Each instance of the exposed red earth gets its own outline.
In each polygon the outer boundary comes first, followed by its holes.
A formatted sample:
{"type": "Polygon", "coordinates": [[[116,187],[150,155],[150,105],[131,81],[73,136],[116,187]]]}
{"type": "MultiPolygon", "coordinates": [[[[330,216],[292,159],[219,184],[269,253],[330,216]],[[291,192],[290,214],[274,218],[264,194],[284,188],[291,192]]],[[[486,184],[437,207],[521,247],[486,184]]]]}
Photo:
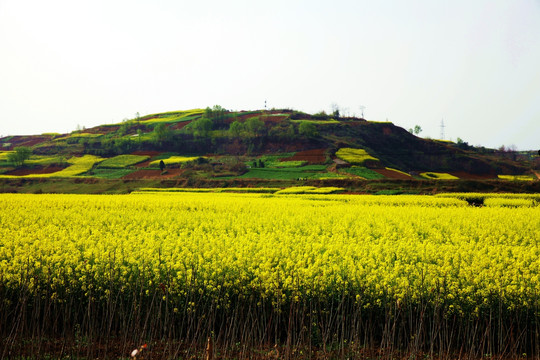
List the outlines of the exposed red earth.
{"type": "Polygon", "coordinates": [[[306,161],[311,164],[320,164],[325,162],[326,158],[325,153],[326,149],[313,149],[315,150],[310,150],[297,152],[294,156],[287,158],[282,158],[281,161],[306,161]]]}
{"type": "Polygon", "coordinates": [[[155,151],[144,151],[140,150],[142,151],[135,151],[130,154],[134,155],[145,156],[153,157],[161,154],[163,152],[155,151]]]}
{"type": "Polygon", "coordinates": [[[144,161],[134,165],[137,168],[145,168],[150,166],[150,163],[154,160],[146,160],[148,161],[144,161]]]}
{"type": "Polygon", "coordinates": [[[1,149],[4,150],[11,150],[16,147],[24,146],[31,147],[50,140],[51,136],[14,136],[9,140],[10,146],[5,146],[1,149]]]}
{"type": "Polygon", "coordinates": [[[270,116],[262,117],[261,120],[262,120],[266,123],[279,123],[288,118],[288,116],[284,115],[283,116],[279,115],[273,115],[275,116],[270,116]]]}
{"type": "MultiPolygon", "coordinates": [[[[155,151],[135,151],[130,154],[132,155],[145,156],[154,157],[159,155],[163,152],[155,151]]],[[[137,168],[142,168],[150,166],[148,165],[154,160],[147,160],[134,165],[137,168]]]]}
{"type": "Polygon", "coordinates": [[[101,134],[106,133],[118,131],[117,130],[121,127],[116,125],[112,126],[105,126],[101,125],[103,126],[92,127],[94,128],[85,129],[80,132],[84,133],[97,134],[101,134]]]}
{"type": "Polygon", "coordinates": [[[170,128],[174,130],[178,130],[181,129],[191,123],[193,121],[189,120],[191,121],[184,121],[178,122],[174,124],[170,125],[170,128]]]}
{"type": "Polygon", "coordinates": [[[158,179],[171,179],[176,177],[182,174],[186,170],[178,168],[168,168],[164,174],[158,169],[155,170],[151,169],[144,169],[138,170],[130,174],[123,176],[122,179],[153,179],[151,180],[158,179]]]}
{"type": "Polygon", "coordinates": [[[380,169],[370,169],[390,179],[407,180],[409,180],[413,178],[409,175],[404,174],[400,172],[383,168],[378,168],[380,169]]]}
{"type": "Polygon", "coordinates": [[[51,166],[47,167],[38,167],[25,169],[25,168],[18,169],[10,171],[4,174],[7,175],[22,176],[34,174],[48,174],[60,171],[64,169],[64,167],[56,166],[51,166]]]}
{"type": "Polygon", "coordinates": [[[473,174],[461,171],[457,172],[452,172],[448,173],[450,174],[459,178],[459,179],[472,180],[483,180],[496,179],[497,177],[496,175],[486,174],[473,174]]]}

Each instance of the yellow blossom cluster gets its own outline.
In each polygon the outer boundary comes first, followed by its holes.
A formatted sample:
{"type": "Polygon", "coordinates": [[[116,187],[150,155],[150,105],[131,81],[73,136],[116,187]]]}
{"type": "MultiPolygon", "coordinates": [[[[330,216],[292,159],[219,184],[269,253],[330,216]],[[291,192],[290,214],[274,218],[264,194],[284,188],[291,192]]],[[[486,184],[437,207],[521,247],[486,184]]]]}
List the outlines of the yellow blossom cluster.
{"type": "Polygon", "coordinates": [[[143,291],[151,295],[157,291],[172,302],[189,292],[216,299],[225,306],[229,300],[255,295],[261,299],[284,301],[349,296],[365,307],[376,306],[389,302],[401,304],[425,301],[471,314],[496,305],[508,308],[537,307],[540,291],[540,207],[469,207],[463,199],[422,196],[296,195],[274,196],[263,194],[199,193],[140,193],[135,195],[0,195],[0,285],[8,289],[24,288],[36,293],[45,294],[60,302],[69,295],[78,294],[82,297],[106,298],[111,292],[143,291]]]}

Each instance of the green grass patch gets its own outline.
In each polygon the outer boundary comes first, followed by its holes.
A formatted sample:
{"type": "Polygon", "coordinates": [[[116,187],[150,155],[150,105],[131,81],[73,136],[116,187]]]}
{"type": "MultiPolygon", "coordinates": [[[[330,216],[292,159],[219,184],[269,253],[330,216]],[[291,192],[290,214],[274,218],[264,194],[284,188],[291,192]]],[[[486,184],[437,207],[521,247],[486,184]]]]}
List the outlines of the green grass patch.
{"type": "Polygon", "coordinates": [[[246,161],[246,165],[253,167],[253,164],[256,163],[258,167],[258,165],[261,160],[264,164],[264,168],[291,168],[300,167],[306,164],[306,162],[298,161],[282,161],[280,160],[292,157],[296,153],[279,153],[281,154],[263,155],[258,158],[246,161]]]}
{"type": "Polygon", "coordinates": [[[339,122],[339,121],[334,119],[322,120],[314,120],[316,119],[307,120],[303,119],[305,120],[291,120],[291,122],[297,123],[308,122],[306,123],[319,124],[338,124],[339,122]]]}
{"type": "Polygon", "coordinates": [[[324,165],[314,164],[312,165],[306,165],[301,167],[302,170],[305,171],[326,171],[327,167],[327,165],[324,165]]]}
{"type": "Polygon", "coordinates": [[[370,155],[363,149],[345,148],[341,148],[336,152],[336,156],[342,160],[346,161],[351,164],[362,165],[368,160],[373,161],[378,161],[378,159],[370,155]]]}
{"type": "Polygon", "coordinates": [[[268,167],[279,168],[296,168],[301,167],[307,164],[307,161],[279,161],[277,162],[272,162],[264,165],[268,167]]]}
{"type": "Polygon", "coordinates": [[[264,162],[279,162],[281,158],[282,159],[288,158],[293,156],[296,154],[293,152],[289,152],[291,153],[281,153],[277,154],[265,155],[260,156],[257,160],[259,159],[264,162]]]}
{"type": "Polygon", "coordinates": [[[116,168],[117,169],[105,168],[97,168],[93,170],[89,173],[90,174],[84,176],[99,178],[104,179],[118,179],[130,174],[136,171],[136,169],[116,168]]]}
{"type": "Polygon", "coordinates": [[[256,169],[251,169],[246,173],[240,176],[230,177],[233,178],[248,178],[269,179],[290,180],[295,179],[314,178],[319,175],[321,175],[321,173],[300,170],[303,168],[290,168],[292,169],[285,168],[281,169],[271,168],[254,168],[256,169]]]}
{"type": "Polygon", "coordinates": [[[342,170],[344,172],[354,175],[359,176],[365,179],[370,180],[382,179],[386,178],[382,175],[372,170],[365,167],[357,166],[352,166],[351,168],[347,168],[342,170]]]}
{"type": "Polygon", "coordinates": [[[98,167],[101,168],[125,168],[129,166],[132,166],[147,160],[151,157],[148,156],[134,155],[119,155],[112,158],[107,159],[100,163],[98,167]]]}
{"type": "Polygon", "coordinates": [[[340,179],[344,179],[351,178],[342,174],[338,174],[333,172],[323,172],[321,173],[317,173],[311,177],[309,178],[312,179],[325,180],[340,179]]]}
{"type": "Polygon", "coordinates": [[[402,190],[394,189],[384,189],[386,190],[381,190],[377,191],[374,195],[400,195],[404,192],[402,190]]]}

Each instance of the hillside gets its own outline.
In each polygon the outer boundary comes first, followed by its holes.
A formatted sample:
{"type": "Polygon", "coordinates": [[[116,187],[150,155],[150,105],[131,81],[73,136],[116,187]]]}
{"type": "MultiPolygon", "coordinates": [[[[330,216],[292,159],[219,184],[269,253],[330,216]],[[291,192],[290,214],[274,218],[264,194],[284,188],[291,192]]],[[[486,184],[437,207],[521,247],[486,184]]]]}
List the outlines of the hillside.
{"type": "Polygon", "coordinates": [[[167,181],[174,186],[227,186],[234,184],[249,186],[271,182],[278,186],[301,183],[326,182],[344,182],[354,191],[366,186],[365,182],[384,182],[389,189],[397,186],[390,181],[408,181],[406,188],[432,188],[451,180],[462,180],[484,182],[480,187],[496,191],[510,186],[501,182],[510,181],[523,191],[533,191],[538,182],[535,170],[540,168],[538,154],[503,152],[470,146],[465,142],[455,143],[420,138],[389,122],[375,122],[357,118],[331,116],[323,113],[310,114],[289,110],[235,112],[216,107],[147,115],[118,123],[79,130],[68,134],[46,134],[31,136],[12,136],[0,138],[0,177],[3,185],[0,190],[7,191],[33,184],[33,190],[39,190],[38,181],[46,191],[55,191],[43,184],[69,179],[77,183],[94,184],[104,180],[115,182],[167,181]],[[31,156],[19,163],[13,160],[17,149],[29,148],[31,156]]]}

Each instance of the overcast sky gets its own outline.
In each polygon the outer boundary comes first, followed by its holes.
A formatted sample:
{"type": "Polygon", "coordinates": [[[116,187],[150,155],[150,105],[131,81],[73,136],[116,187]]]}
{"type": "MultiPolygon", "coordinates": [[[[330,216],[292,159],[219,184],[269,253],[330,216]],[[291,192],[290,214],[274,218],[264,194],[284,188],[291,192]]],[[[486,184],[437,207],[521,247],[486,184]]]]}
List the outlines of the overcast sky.
{"type": "Polygon", "coordinates": [[[303,0],[244,1],[236,0],[90,0],[0,0],[0,135],[35,134],[46,132],[69,132],[80,126],[90,127],[150,113],[206,107],[218,104],[230,110],[262,110],[266,99],[269,108],[290,108],[307,112],[330,111],[334,102],[344,113],[360,115],[362,105],[366,119],[392,122],[407,129],[420,124],[423,137],[440,138],[443,119],[445,139],[455,140],[459,137],[473,145],[492,147],[515,145],[519,149],[540,149],[540,0],[335,0],[331,1],[303,0]]]}

